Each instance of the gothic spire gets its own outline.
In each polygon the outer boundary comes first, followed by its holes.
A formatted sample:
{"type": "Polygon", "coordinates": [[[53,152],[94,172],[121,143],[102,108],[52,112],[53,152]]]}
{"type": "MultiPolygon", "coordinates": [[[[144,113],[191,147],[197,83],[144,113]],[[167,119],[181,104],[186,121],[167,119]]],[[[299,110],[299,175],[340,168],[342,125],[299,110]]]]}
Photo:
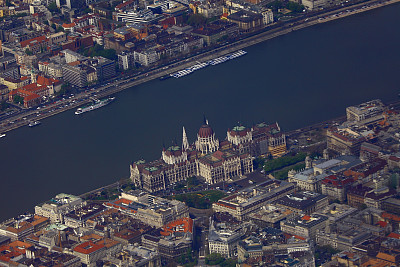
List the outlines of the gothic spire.
{"type": "Polygon", "coordinates": [[[188,150],[189,146],[188,140],[186,134],[185,127],[183,127],[183,131],[182,144],[182,150],[188,150]]]}

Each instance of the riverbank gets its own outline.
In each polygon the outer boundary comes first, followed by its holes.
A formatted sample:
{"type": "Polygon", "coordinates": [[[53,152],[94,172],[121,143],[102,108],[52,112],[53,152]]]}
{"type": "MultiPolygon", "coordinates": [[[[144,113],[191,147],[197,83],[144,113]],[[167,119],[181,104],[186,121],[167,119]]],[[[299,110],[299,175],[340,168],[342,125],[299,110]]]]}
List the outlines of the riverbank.
{"type": "Polygon", "coordinates": [[[265,41],[308,27],[318,24],[342,18],[399,2],[400,0],[392,0],[384,2],[374,1],[370,1],[354,5],[350,7],[345,7],[329,12],[304,19],[295,23],[291,23],[290,26],[284,25],[278,28],[260,33],[255,35],[192,57],[139,75],[131,79],[133,81],[117,81],[109,85],[103,86],[91,92],[83,92],[70,99],[49,105],[40,111],[34,110],[9,118],[0,125],[0,133],[4,133],[28,125],[30,120],[42,120],[71,109],[74,109],[91,101],[89,97],[95,94],[97,98],[105,97],[161,77],[192,66],[197,61],[206,61],[265,41]]]}

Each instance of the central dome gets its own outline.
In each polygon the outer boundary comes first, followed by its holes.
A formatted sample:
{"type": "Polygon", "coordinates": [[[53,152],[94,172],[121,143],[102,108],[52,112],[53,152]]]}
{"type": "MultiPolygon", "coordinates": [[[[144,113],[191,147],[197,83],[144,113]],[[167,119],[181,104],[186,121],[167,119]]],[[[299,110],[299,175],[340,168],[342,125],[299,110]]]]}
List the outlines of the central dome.
{"type": "Polygon", "coordinates": [[[199,137],[204,138],[205,138],[213,136],[213,131],[211,127],[207,124],[205,124],[201,126],[198,133],[199,137]]]}

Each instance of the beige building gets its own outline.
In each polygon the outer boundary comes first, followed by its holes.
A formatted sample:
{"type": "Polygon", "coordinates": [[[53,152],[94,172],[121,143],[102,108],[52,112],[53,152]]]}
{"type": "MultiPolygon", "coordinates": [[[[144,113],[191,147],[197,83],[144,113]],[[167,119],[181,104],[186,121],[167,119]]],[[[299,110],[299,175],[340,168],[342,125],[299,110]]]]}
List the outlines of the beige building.
{"type": "Polygon", "coordinates": [[[325,159],[314,161],[311,158],[307,157],[305,161],[306,163],[306,168],[297,172],[293,170],[289,171],[288,176],[288,181],[296,184],[298,189],[315,192],[321,193],[321,188],[322,182],[327,176],[334,175],[343,171],[350,169],[351,167],[361,163],[361,160],[353,156],[341,156],[333,159],[325,159]]]}
{"type": "Polygon", "coordinates": [[[154,227],[161,227],[175,220],[182,218],[189,217],[189,207],[184,203],[177,200],[170,200],[148,194],[140,190],[130,190],[132,191],[122,193],[120,199],[105,204],[106,207],[118,209],[122,212],[131,216],[145,223],[154,227]]]}
{"type": "Polygon", "coordinates": [[[73,255],[79,257],[82,263],[87,265],[90,266],[95,263],[96,263],[96,261],[101,259],[106,256],[107,249],[106,248],[103,244],[99,244],[89,241],[88,241],[76,246],[73,250],[73,255]]]}
{"type": "Polygon", "coordinates": [[[361,104],[356,106],[351,106],[346,108],[346,113],[347,119],[348,121],[352,121],[359,122],[379,115],[379,119],[383,117],[381,116],[384,111],[384,106],[380,99],[376,99],[378,100],[372,100],[361,104]]]}
{"type": "Polygon", "coordinates": [[[316,236],[317,230],[325,228],[329,222],[327,217],[323,215],[306,215],[302,216],[298,216],[288,220],[281,222],[281,230],[284,232],[295,235],[303,237],[308,239],[315,240],[316,236]]]}
{"type": "Polygon", "coordinates": [[[62,193],[55,196],[55,197],[50,200],[42,204],[35,206],[35,214],[49,218],[52,223],[64,223],[64,215],[87,204],[79,197],[67,194],[62,193]]]}
{"type": "Polygon", "coordinates": [[[327,130],[327,148],[336,152],[343,155],[359,155],[361,147],[361,144],[367,140],[367,138],[359,133],[355,131],[350,128],[340,128],[334,127],[327,130]]]}
{"type": "Polygon", "coordinates": [[[226,212],[230,214],[239,220],[245,220],[249,214],[260,209],[269,202],[276,200],[286,194],[294,192],[295,188],[294,184],[283,181],[275,180],[271,180],[254,187],[252,187],[240,192],[221,199],[217,202],[213,203],[212,207],[214,212],[226,212]]]}

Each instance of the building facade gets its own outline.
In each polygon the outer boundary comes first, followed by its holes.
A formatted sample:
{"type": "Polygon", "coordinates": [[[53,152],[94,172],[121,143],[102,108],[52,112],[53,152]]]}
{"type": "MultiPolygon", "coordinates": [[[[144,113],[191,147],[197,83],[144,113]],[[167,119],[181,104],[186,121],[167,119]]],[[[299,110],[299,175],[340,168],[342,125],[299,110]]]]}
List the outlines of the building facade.
{"type": "Polygon", "coordinates": [[[167,189],[170,185],[193,176],[203,176],[209,184],[212,184],[224,181],[228,181],[233,177],[240,177],[253,171],[253,167],[252,156],[248,153],[242,153],[228,145],[220,148],[220,143],[206,120],[198,132],[197,139],[194,145],[189,145],[184,127],[183,134],[182,146],[175,145],[163,150],[161,159],[148,163],[142,160],[136,162],[130,165],[131,178],[136,187],[143,189],[150,192],[154,192],[167,189]]]}

